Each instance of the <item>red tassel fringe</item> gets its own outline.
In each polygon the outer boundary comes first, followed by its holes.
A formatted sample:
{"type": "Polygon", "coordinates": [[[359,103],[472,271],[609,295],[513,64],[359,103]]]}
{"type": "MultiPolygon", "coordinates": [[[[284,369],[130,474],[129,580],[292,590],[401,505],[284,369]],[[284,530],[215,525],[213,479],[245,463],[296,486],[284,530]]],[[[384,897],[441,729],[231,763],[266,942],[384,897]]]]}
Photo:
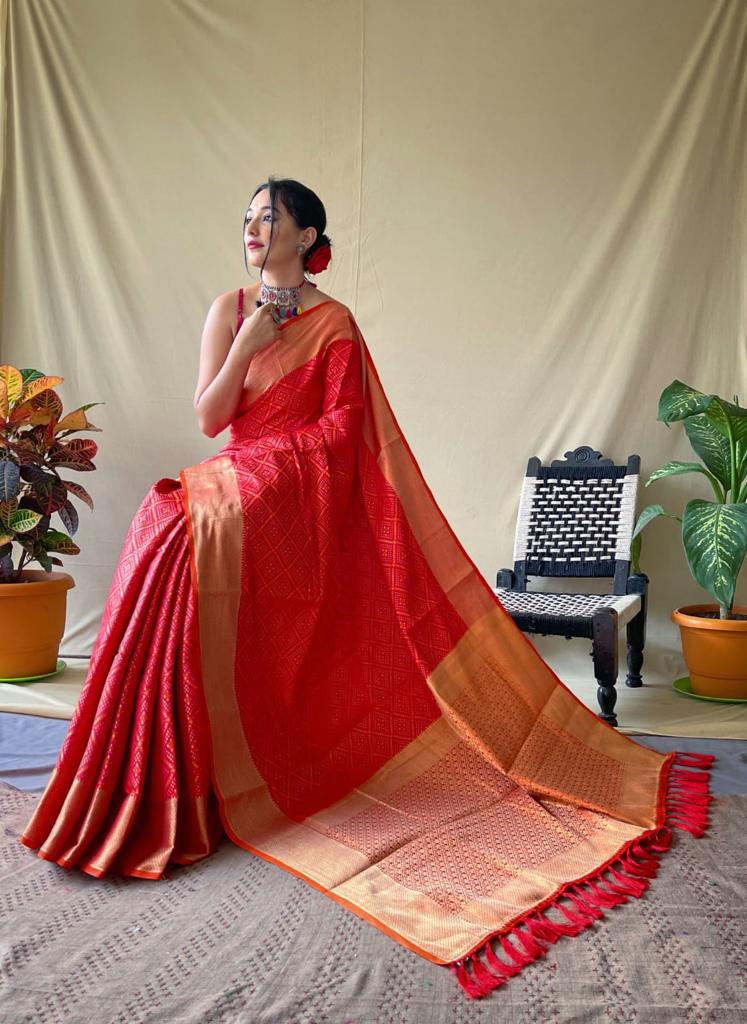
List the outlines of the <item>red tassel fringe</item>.
{"type": "Polygon", "coordinates": [[[506,933],[491,937],[478,949],[448,966],[469,998],[481,998],[502,985],[526,966],[547,953],[549,946],[563,936],[572,936],[593,925],[608,910],[643,894],[658,871],[660,854],[668,849],[672,838],[670,824],[701,838],[709,825],[708,808],[712,798],[709,791],[709,770],[715,758],[707,754],[677,753],[669,769],[666,803],[666,824],[631,843],[613,863],[606,866],[593,878],[568,885],[547,908],[532,912],[511,927],[506,933]],[[549,909],[559,910],[566,920],[552,920],[546,915],[549,909]],[[491,945],[495,937],[506,959],[499,958],[491,945]],[[486,963],[481,962],[480,953],[484,956],[486,963]]]}

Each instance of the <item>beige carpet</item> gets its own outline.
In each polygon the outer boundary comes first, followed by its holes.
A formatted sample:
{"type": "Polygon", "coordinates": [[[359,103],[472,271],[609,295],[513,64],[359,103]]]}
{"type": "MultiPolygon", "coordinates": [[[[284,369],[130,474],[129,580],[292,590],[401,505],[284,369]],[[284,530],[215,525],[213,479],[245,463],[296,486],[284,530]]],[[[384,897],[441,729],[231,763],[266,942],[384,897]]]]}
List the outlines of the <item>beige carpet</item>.
{"type": "Polygon", "coordinates": [[[430,964],[292,875],[225,840],[212,857],[158,882],[117,878],[98,879],[45,862],[16,841],[36,798],[0,783],[0,945],[0,1017],[4,1024],[219,1024],[463,1024],[494,1021],[529,1024],[740,1024],[747,1018],[744,839],[747,829],[747,797],[721,797],[714,803],[712,832],[700,841],[680,832],[646,896],[619,907],[577,938],[560,940],[548,953],[483,1000],[468,1001],[447,969],[430,964]]]}
{"type": "MultiPolygon", "coordinates": [[[[672,681],[687,673],[679,650],[649,644],[644,665],[644,686],[633,690],[625,686],[625,646],[621,639],[617,711],[620,729],[631,734],[655,734],[667,736],[704,737],[719,739],[747,739],[747,705],[714,703],[682,696],[672,689],[672,681]]],[[[88,660],[70,660],[62,673],[50,680],[19,685],[0,682],[0,711],[5,711],[64,719],[70,719],[86,675],[88,660]]],[[[598,711],[589,642],[581,640],[566,641],[556,638],[536,636],[531,639],[541,654],[564,683],[588,706],[598,711]]]]}
{"type": "Polygon", "coordinates": [[[45,680],[20,684],[0,682],[0,712],[11,712],[63,719],[70,719],[83,685],[89,664],[89,659],[67,659],[66,663],[66,668],[60,673],[45,680]]]}
{"type": "MultiPolygon", "coordinates": [[[[626,649],[622,638],[619,650],[618,696],[616,710],[620,729],[626,733],[722,739],[747,739],[747,704],[721,703],[696,699],[681,695],[672,688],[672,681],[688,674],[679,649],[651,643],[647,647],[643,669],[644,686],[630,689],[625,685],[626,667],[626,649]]],[[[597,684],[593,677],[590,642],[577,639],[568,642],[562,638],[537,636],[532,639],[539,652],[560,678],[584,704],[597,710],[596,694],[597,684]]]]}

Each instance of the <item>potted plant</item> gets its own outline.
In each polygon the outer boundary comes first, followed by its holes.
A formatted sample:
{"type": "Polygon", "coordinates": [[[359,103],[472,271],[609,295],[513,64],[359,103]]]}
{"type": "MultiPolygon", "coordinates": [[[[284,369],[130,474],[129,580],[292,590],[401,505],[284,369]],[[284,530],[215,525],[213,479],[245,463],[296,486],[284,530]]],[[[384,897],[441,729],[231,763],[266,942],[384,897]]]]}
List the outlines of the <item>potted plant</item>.
{"type": "Polygon", "coordinates": [[[54,389],[64,378],[6,364],[0,367],[0,679],[18,679],[54,673],[60,641],[64,631],[67,591],[76,584],[69,574],[52,569],[63,564],[58,554],[75,555],[81,551],[71,538],[78,529],[78,514],[68,495],[81,499],[93,510],[94,502],[80,484],[61,478],[59,470],[93,471],[96,441],[69,437],[78,431],[100,431],[87,419],[86,411],[98,402],[85,405],[63,416],[62,402],[54,389]],[[56,511],[67,532],[51,527],[51,517],[56,511]],[[13,544],[21,549],[16,567],[13,563],[13,544]],[[30,562],[37,562],[42,569],[26,569],[30,562]]]}
{"type": "Polygon", "coordinates": [[[651,474],[645,486],[663,477],[695,472],[708,480],[713,493],[713,499],[692,498],[685,505],[682,516],[665,513],[661,505],[650,505],[641,511],[633,532],[632,558],[634,571],[638,571],[642,529],[657,517],[665,516],[681,521],[681,536],[689,568],[696,582],[712,596],[717,603],[684,606],[672,611],[672,619],[679,625],[684,656],[690,675],[692,692],[704,696],[747,700],[747,606],[734,605],[736,584],[747,550],[747,410],[739,405],[738,395],[731,403],[715,395],[704,394],[676,379],[660,394],[658,419],[668,425],[680,419],[699,462],[671,461],[651,474]]]}

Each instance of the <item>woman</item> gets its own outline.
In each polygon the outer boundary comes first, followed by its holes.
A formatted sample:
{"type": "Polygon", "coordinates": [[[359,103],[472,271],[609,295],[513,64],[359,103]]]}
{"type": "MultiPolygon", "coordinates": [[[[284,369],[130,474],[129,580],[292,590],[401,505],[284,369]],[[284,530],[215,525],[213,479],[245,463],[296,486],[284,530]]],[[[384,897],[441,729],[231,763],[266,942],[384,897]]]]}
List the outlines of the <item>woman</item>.
{"type": "Polygon", "coordinates": [[[306,281],[302,271],[326,267],[330,247],[323,204],[298,181],[270,179],[255,190],[243,228],[247,259],[262,272],[258,284],[216,298],[206,322],[195,405],[201,429],[212,438],[230,424],[231,440],[214,456],[154,485],[133,520],[117,566],[85,684],[52,777],[21,839],[46,859],[99,876],[107,872],[161,879],[170,865],[191,863],[213,852],[224,830],[233,842],[293,872],[424,957],[452,967],[468,996],[484,995],[548,948],[546,944],[588,926],[609,906],[641,894],[670,835],[667,820],[700,833],[706,825],[707,793],[706,757],[663,755],[639,746],[598,719],[564,687],[501,606],[440,511],[388,404],[370,355],[350,309],[306,281]],[[501,959],[486,940],[500,936],[501,959]]]}
{"type": "Polygon", "coordinates": [[[195,400],[198,419],[203,432],[212,437],[224,430],[236,416],[247,408],[252,400],[244,390],[246,372],[255,354],[278,338],[278,327],[284,320],[331,299],[304,276],[304,270],[311,268],[312,274],[325,269],[330,257],[330,241],[324,233],[326,214],[321,201],[311,190],[294,181],[281,183],[279,196],[274,182],[270,180],[256,189],[244,219],[244,258],[260,270],[260,281],[250,287],[224,293],[211,305],[203,335],[200,368],[195,400]],[[270,188],[277,196],[273,208],[270,202],[270,188]],[[301,230],[299,221],[309,225],[301,230]],[[295,284],[284,287],[289,280],[295,284]],[[243,315],[246,307],[250,315],[243,315]]]}

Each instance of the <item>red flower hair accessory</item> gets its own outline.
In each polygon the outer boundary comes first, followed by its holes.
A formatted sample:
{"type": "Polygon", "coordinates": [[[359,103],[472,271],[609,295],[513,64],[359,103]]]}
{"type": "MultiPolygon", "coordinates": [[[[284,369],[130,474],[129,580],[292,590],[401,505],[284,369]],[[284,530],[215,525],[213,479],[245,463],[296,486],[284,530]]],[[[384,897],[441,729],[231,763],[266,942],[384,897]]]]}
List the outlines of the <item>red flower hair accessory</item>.
{"type": "Polygon", "coordinates": [[[305,269],[312,274],[317,274],[327,268],[331,258],[331,248],[329,243],[327,241],[313,252],[305,263],[305,269]]]}

